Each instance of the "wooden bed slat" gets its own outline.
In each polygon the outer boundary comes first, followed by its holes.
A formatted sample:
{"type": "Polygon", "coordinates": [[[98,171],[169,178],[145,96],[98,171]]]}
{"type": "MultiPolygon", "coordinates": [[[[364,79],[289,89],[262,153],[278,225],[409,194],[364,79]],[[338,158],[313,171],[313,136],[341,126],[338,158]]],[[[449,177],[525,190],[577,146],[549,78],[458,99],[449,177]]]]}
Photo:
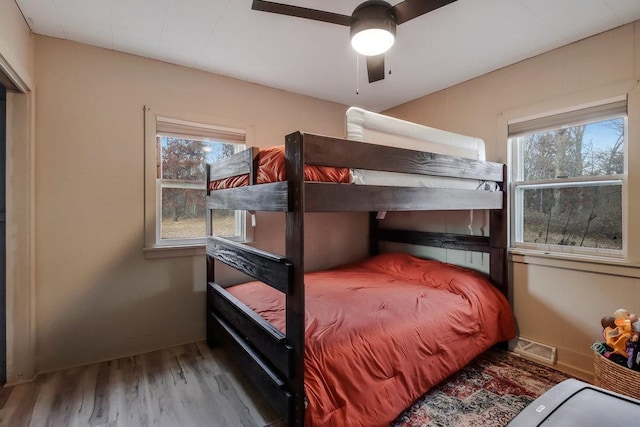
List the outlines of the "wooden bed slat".
{"type": "MultiPolygon", "coordinates": [[[[367,186],[359,185],[312,182],[305,182],[306,193],[305,212],[388,211],[442,210],[497,209],[502,205],[503,191],[493,191],[408,187],[367,186]]],[[[286,181],[274,183],[212,191],[207,198],[207,209],[274,211],[288,212],[286,181]]]]}
{"type": "Polygon", "coordinates": [[[397,187],[320,183],[308,181],[305,185],[306,191],[305,208],[307,212],[366,211],[403,211],[436,210],[500,209],[502,205],[503,193],[499,191],[493,191],[450,189],[444,189],[417,187],[397,187]]]}
{"type": "Polygon", "coordinates": [[[279,330],[221,287],[215,283],[208,283],[207,298],[209,310],[213,310],[217,316],[225,319],[234,326],[240,335],[263,355],[265,359],[285,377],[292,377],[292,348],[287,344],[285,335],[279,330]]]}
{"type": "Polygon", "coordinates": [[[482,236],[476,236],[447,233],[442,233],[426,232],[406,230],[379,229],[378,234],[380,240],[441,248],[490,253],[489,238],[482,236]]]}
{"type": "Polygon", "coordinates": [[[304,162],[310,164],[326,166],[355,168],[393,172],[493,181],[502,182],[503,178],[502,170],[503,164],[485,161],[481,161],[447,155],[384,146],[312,134],[303,134],[305,147],[304,162]]]}
{"type": "Polygon", "coordinates": [[[287,189],[287,182],[272,183],[256,185],[211,191],[206,200],[206,209],[243,210],[276,211],[285,212],[288,210],[287,189]]]}
{"type": "Polygon", "coordinates": [[[252,382],[260,391],[264,395],[269,397],[270,403],[273,407],[281,416],[286,417],[291,411],[293,396],[286,388],[286,383],[265,364],[257,353],[251,348],[247,346],[242,337],[237,334],[225,321],[213,313],[209,311],[210,320],[208,323],[214,330],[219,339],[225,343],[227,348],[232,351],[234,358],[241,364],[247,375],[251,378],[252,382]]]}
{"type": "Polygon", "coordinates": [[[219,237],[208,236],[206,244],[206,254],[256,279],[261,281],[278,290],[285,293],[289,292],[291,288],[291,284],[292,264],[284,257],[254,248],[219,237]]]}
{"type": "MultiPolygon", "coordinates": [[[[498,209],[502,205],[503,191],[493,191],[408,187],[367,186],[359,185],[312,182],[305,182],[306,193],[305,212],[388,211],[438,210],[498,209]]],[[[274,211],[288,212],[286,181],[275,183],[212,191],[207,198],[207,209],[274,211]],[[272,194],[271,200],[267,194],[272,194]]]]}
{"type": "Polygon", "coordinates": [[[257,147],[252,147],[222,159],[216,161],[215,166],[210,168],[209,175],[209,180],[218,180],[226,178],[245,174],[249,174],[253,171],[259,150],[257,147]]]}

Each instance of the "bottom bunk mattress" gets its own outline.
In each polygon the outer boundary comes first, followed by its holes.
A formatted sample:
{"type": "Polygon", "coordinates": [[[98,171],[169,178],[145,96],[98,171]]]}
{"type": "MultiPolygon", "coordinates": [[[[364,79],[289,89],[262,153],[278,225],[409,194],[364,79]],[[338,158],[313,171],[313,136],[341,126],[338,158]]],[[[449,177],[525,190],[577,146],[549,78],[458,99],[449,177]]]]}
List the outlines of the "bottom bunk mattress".
{"type": "MultiPolygon", "coordinates": [[[[305,389],[308,405],[305,414],[305,424],[313,426],[386,426],[420,396],[494,344],[515,337],[515,325],[510,307],[504,296],[479,273],[437,261],[425,260],[402,254],[383,254],[365,261],[326,271],[305,274],[305,326],[305,389]]],[[[281,330],[285,332],[284,295],[259,281],[228,287],[229,292],[281,330]]]]}

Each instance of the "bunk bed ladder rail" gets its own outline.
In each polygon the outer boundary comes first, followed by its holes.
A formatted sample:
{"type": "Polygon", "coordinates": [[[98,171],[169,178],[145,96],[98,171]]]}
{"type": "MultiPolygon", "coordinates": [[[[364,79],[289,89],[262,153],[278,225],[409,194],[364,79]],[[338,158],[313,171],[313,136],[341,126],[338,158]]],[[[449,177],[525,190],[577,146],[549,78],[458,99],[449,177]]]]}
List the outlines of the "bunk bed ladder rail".
{"type": "Polygon", "coordinates": [[[298,132],[286,136],[285,148],[287,181],[256,186],[256,174],[257,150],[235,154],[217,164],[215,173],[207,166],[207,182],[249,172],[249,185],[240,191],[228,190],[207,191],[207,211],[224,206],[241,206],[245,209],[284,211],[286,218],[286,258],[218,237],[211,236],[210,217],[208,217],[207,258],[207,303],[209,310],[207,317],[208,340],[212,345],[217,337],[223,337],[250,372],[256,386],[269,398],[275,409],[285,417],[289,426],[304,426],[305,395],[304,390],[304,333],[305,329],[304,280],[304,220],[305,204],[304,165],[305,161],[303,135],[298,132]],[[286,297],[286,336],[215,283],[214,258],[285,293],[286,297]]]}
{"type": "Polygon", "coordinates": [[[207,337],[210,345],[221,339],[233,352],[235,357],[251,375],[257,388],[270,398],[271,403],[280,414],[290,414],[293,410],[293,394],[291,390],[291,380],[295,378],[293,349],[283,333],[236,298],[214,281],[214,260],[217,260],[259,280],[268,285],[286,294],[291,290],[292,278],[292,265],[283,257],[263,251],[219,237],[208,236],[206,252],[208,265],[207,270],[207,337]]]}
{"type": "MultiPolygon", "coordinates": [[[[233,296],[215,282],[215,260],[222,262],[283,292],[288,296],[293,284],[292,265],[285,258],[219,237],[212,236],[212,211],[222,203],[239,203],[246,209],[251,209],[252,200],[257,200],[255,208],[265,207],[262,201],[266,198],[273,201],[269,210],[288,211],[286,183],[267,184],[256,191],[258,154],[258,148],[253,147],[216,162],[215,170],[208,164],[206,168],[207,226],[207,341],[211,347],[221,339],[243,366],[252,379],[254,384],[269,400],[276,411],[287,419],[291,425],[302,425],[303,395],[296,400],[293,383],[296,377],[293,347],[287,343],[287,336],[233,296]],[[209,182],[248,173],[248,195],[234,201],[235,192],[222,190],[211,193],[209,182]],[[273,190],[265,194],[265,186],[273,190]],[[301,420],[296,424],[296,418],[301,420]]],[[[298,371],[298,377],[302,376],[302,371],[298,371]]]]}

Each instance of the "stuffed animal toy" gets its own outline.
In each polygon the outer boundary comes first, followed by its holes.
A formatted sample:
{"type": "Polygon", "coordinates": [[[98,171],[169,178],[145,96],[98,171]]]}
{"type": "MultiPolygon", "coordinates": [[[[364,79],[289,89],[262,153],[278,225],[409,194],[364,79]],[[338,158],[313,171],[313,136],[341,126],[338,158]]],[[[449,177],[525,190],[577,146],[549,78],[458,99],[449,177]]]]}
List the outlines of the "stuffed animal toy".
{"type": "Polygon", "coordinates": [[[625,309],[617,309],[612,316],[606,316],[601,319],[601,324],[603,327],[603,334],[606,344],[613,348],[613,353],[618,354],[626,358],[628,362],[633,364],[634,357],[634,353],[637,353],[636,349],[640,340],[640,321],[637,315],[625,309]]]}

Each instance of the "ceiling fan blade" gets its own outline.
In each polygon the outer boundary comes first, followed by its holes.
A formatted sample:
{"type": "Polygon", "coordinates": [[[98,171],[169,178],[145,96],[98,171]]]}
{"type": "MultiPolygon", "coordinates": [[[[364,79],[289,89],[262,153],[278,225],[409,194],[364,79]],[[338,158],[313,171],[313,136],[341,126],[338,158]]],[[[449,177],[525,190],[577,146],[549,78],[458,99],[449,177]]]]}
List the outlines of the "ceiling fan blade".
{"type": "Polygon", "coordinates": [[[368,77],[369,83],[371,83],[384,79],[385,70],[384,57],[384,53],[379,55],[371,56],[367,56],[366,58],[368,77]]]}
{"type": "Polygon", "coordinates": [[[252,10],[255,10],[297,17],[335,24],[346,26],[350,26],[351,20],[350,16],[329,12],[312,9],[296,6],[260,0],[253,0],[252,5],[252,10]]]}
{"type": "Polygon", "coordinates": [[[397,17],[397,24],[401,24],[405,22],[442,7],[454,2],[458,0],[406,0],[394,6],[393,9],[396,13],[397,17]]]}

